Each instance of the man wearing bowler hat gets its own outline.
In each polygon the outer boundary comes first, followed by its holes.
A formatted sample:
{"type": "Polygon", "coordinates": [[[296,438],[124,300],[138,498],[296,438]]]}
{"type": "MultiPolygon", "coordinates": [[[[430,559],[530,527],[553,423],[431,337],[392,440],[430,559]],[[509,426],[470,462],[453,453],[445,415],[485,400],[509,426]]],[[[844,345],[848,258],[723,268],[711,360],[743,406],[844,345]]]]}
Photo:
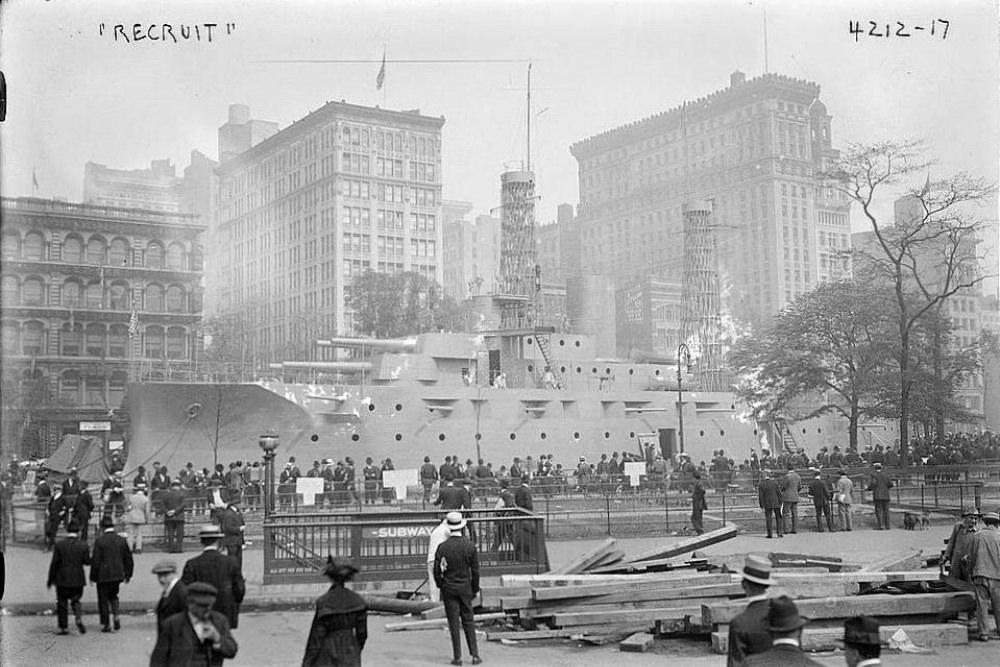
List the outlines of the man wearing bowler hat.
{"type": "Polygon", "coordinates": [[[160,629],[150,661],[150,667],[183,667],[194,666],[214,667],[222,665],[224,659],[236,657],[238,646],[232,636],[226,616],[212,609],[218,594],[216,587],[204,582],[195,582],[188,587],[187,609],[168,618],[160,629]]]}
{"type": "Polygon", "coordinates": [[[768,596],[769,587],[772,583],[771,575],[772,563],[766,556],[750,554],[746,557],[741,584],[746,596],[747,608],[732,620],[729,627],[727,667],[739,667],[749,655],[766,652],[772,647],[772,641],[767,622],[768,613],[770,608],[768,596]]]}
{"type": "Polygon", "coordinates": [[[182,580],[188,586],[189,592],[194,581],[210,583],[217,591],[213,609],[225,615],[231,628],[236,629],[238,625],[239,606],[245,596],[245,581],[238,564],[234,558],[225,554],[220,551],[222,533],[218,526],[206,525],[199,530],[199,538],[203,546],[203,553],[188,560],[183,569],[182,580]]]}
{"type": "Polygon", "coordinates": [[[168,617],[187,610],[187,586],[181,581],[177,572],[177,566],[173,561],[165,560],[157,563],[152,569],[162,589],[161,595],[156,608],[158,633],[168,617]]]}
{"type": "Polygon", "coordinates": [[[874,667],[882,664],[880,657],[881,647],[879,622],[870,616],[859,616],[845,620],[845,629],[843,642],[846,662],[849,667],[874,667]]]}
{"type": "Polygon", "coordinates": [[[744,664],[748,667],[804,667],[822,665],[807,656],[801,649],[801,640],[802,628],[809,621],[800,615],[794,601],[786,595],[771,600],[767,618],[768,628],[772,638],[772,648],[765,652],[749,656],[744,664]]]}

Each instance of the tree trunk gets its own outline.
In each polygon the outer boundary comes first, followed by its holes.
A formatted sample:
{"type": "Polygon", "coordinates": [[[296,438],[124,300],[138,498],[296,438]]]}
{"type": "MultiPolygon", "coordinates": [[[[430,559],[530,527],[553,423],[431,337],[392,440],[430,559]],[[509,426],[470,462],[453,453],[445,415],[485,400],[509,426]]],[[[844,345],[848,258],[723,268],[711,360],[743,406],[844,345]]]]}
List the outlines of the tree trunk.
{"type": "Polygon", "coordinates": [[[860,410],[859,409],[857,400],[852,400],[849,419],[849,448],[856,449],[858,442],[858,427],[860,410]]]}
{"type": "MultiPolygon", "coordinates": [[[[900,453],[902,465],[909,465],[910,461],[909,434],[909,400],[911,385],[909,378],[909,330],[906,325],[904,308],[900,323],[901,348],[900,353],[900,408],[899,423],[900,453]]],[[[899,301],[902,302],[902,296],[899,301]]]]}

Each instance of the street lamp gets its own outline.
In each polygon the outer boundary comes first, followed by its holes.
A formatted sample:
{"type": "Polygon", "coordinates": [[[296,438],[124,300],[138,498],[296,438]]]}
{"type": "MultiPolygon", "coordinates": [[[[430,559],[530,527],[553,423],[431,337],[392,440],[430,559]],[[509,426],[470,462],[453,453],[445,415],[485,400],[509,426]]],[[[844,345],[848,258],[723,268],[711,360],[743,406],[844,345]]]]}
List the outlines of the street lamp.
{"type": "Polygon", "coordinates": [[[678,430],[679,444],[679,453],[684,453],[683,406],[682,379],[682,375],[681,362],[683,358],[690,371],[691,358],[690,351],[686,343],[679,343],[677,354],[677,359],[678,411],[678,420],[679,426],[678,430]]]}
{"type": "Polygon", "coordinates": [[[259,436],[259,445],[263,453],[265,467],[264,512],[267,520],[274,511],[275,503],[275,495],[274,484],[275,480],[274,467],[275,454],[280,442],[279,437],[274,431],[268,431],[266,434],[259,436]]]}

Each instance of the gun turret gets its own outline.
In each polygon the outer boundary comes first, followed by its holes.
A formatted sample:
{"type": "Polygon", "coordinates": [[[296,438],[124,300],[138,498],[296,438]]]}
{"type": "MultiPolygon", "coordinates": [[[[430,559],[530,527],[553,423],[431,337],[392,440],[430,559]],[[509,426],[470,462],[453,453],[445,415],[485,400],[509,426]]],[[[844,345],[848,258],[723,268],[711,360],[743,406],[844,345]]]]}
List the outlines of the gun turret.
{"type": "Polygon", "coordinates": [[[351,349],[370,350],[380,352],[415,352],[417,347],[417,339],[413,338],[403,339],[377,339],[355,338],[336,337],[317,341],[317,345],[324,347],[337,347],[351,349]]]}

